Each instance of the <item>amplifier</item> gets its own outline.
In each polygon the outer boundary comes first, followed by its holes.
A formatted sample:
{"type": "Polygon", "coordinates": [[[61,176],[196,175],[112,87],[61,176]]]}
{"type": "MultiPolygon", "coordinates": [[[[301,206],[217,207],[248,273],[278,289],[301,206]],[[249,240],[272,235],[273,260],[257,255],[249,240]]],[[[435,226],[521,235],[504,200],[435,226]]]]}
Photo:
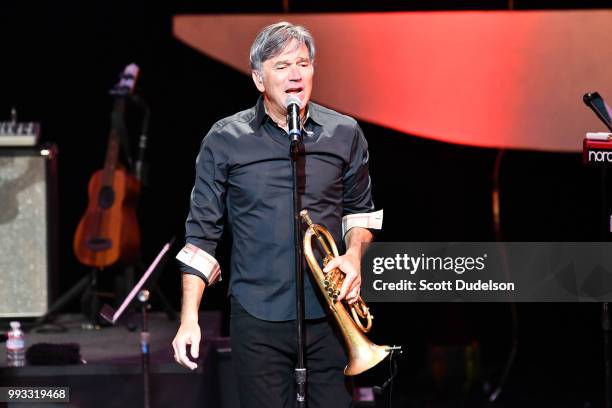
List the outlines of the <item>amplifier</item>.
{"type": "Polygon", "coordinates": [[[55,283],[57,259],[57,149],[54,144],[35,147],[0,148],[0,318],[37,317],[44,315],[47,311],[51,301],[52,288],[55,283]]]}

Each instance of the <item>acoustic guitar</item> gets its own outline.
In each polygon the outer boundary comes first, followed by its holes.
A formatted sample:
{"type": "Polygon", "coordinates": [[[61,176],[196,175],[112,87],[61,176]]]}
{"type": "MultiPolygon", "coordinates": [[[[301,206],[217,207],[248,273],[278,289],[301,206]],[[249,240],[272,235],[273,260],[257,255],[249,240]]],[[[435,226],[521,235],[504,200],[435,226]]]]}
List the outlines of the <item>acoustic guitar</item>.
{"type": "Polygon", "coordinates": [[[111,128],[109,136],[104,168],[95,172],[90,179],[88,187],[88,206],[78,225],[74,239],[73,246],[76,257],[82,264],[102,269],[120,261],[128,264],[135,261],[138,257],[140,245],[140,233],[136,213],[137,198],[140,191],[140,181],[129,173],[118,163],[120,137],[126,137],[127,131],[124,119],[127,98],[133,93],[139,71],[138,65],[130,64],[124,69],[119,82],[110,92],[115,97],[111,119],[111,128]]]}

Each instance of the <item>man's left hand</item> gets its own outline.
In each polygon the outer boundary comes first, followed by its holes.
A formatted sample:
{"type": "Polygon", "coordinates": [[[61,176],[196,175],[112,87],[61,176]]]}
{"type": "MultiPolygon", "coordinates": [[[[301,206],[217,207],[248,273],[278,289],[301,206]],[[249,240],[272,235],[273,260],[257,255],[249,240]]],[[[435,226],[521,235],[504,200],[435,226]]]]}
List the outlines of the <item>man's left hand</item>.
{"type": "Polygon", "coordinates": [[[345,277],[338,298],[338,302],[346,298],[346,299],[349,304],[356,302],[359,297],[361,282],[360,261],[359,257],[348,253],[344,254],[346,255],[339,256],[331,260],[323,270],[325,272],[331,271],[335,268],[339,268],[346,276],[345,277]]]}

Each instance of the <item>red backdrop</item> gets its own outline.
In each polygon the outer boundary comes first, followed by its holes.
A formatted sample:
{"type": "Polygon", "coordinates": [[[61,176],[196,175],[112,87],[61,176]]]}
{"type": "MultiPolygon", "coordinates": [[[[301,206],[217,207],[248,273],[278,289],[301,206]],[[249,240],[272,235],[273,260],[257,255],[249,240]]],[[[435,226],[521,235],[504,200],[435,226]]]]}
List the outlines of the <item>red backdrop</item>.
{"type": "Polygon", "coordinates": [[[411,134],[447,142],[479,146],[556,151],[579,151],[585,131],[605,131],[605,127],[583,104],[581,98],[585,92],[596,90],[612,101],[612,11],[543,11],[423,12],[277,15],[197,15],[175,16],[174,33],[177,38],[209,56],[248,74],[248,50],[257,32],[265,25],[285,19],[307,26],[316,38],[317,54],[313,100],[363,120],[411,134]]]}

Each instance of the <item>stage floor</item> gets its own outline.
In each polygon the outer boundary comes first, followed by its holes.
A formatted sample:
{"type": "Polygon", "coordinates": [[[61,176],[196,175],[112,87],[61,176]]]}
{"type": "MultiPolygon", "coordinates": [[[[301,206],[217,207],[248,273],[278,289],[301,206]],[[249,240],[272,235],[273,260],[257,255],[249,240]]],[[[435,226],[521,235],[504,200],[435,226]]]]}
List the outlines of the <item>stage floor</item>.
{"type": "MultiPolygon", "coordinates": [[[[57,333],[42,333],[32,330],[26,333],[26,347],[40,343],[51,343],[56,344],[79,343],[81,357],[87,364],[69,365],[27,365],[23,367],[7,367],[5,347],[0,347],[0,385],[5,386],[70,386],[70,404],[57,404],[62,407],[111,407],[142,406],[143,396],[143,382],[140,347],[140,324],[135,331],[130,331],[125,324],[91,330],[82,329],[86,322],[81,315],[61,315],[55,322],[65,327],[66,331],[57,333]]],[[[178,321],[170,321],[163,312],[149,314],[151,391],[152,407],[183,406],[187,407],[222,406],[216,380],[217,364],[217,350],[225,348],[228,340],[220,337],[221,313],[216,311],[208,311],[201,314],[200,323],[206,339],[200,354],[198,369],[191,371],[174,362],[171,343],[178,327],[178,321]]],[[[36,406],[31,404],[15,403],[15,407],[36,406]]],[[[46,403],[39,406],[50,408],[55,404],[46,403]]],[[[139,316],[135,316],[137,324],[139,316]]]]}
{"type": "MultiPolygon", "coordinates": [[[[83,326],[87,323],[81,314],[60,315],[55,321],[56,326],[62,326],[67,330],[63,332],[39,332],[35,329],[26,333],[26,347],[39,343],[52,343],[56,344],[71,343],[79,343],[82,358],[87,362],[86,366],[98,366],[107,364],[118,365],[139,365],[141,360],[140,347],[140,315],[135,315],[134,322],[139,326],[133,331],[128,330],[127,325],[120,323],[116,326],[102,327],[95,329],[84,329],[83,326]]],[[[165,313],[149,313],[150,353],[151,364],[157,366],[169,364],[181,369],[174,361],[171,343],[179,324],[175,321],[170,321],[165,313]]],[[[221,312],[213,311],[202,313],[200,318],[202,328],[206,335],[207,339],[216,339],[220,336],[221,312]]],[[[2,347],[0,353],[0,367],[6,367],[6,349],[2,347]]],[[[23,367],[27,369],[38,367],[23,367]]]]}
{"type": "MultiPolygon", "coordinates": [[[[67,331],[60,333],[38,333],[32,330],[26,334],[27,347],[37,343],[79,343],[81,350],[81,356],[88,364],[57,366],[44,366],[6,367],[5,346],[0,347],[0,386],[66,386],[70,388],[70,404],[45,403],[36,405],[28,403],[14,403],[7,406],[16,408],[35,407],[47,408],[58,407],[118,408],[143,406],[143,378],[141,370],[140,329],[129,331],[125,325],[106,327],[96,330],[83,330],[81,326],[85,322],[82,315],[61,315],[57,321],[66,327],[67,331]]],[[[493,406],[501,408],[536,408],[548,407],[563,408],[603,406],[603,390],[596,387],[587,392],[579,379],[590,373],[578,372],[568,376],[561,375],[562,363],[568,356],[560,355],[558,364],[553,367],[545,367],[536,362],[517,360],[499,401],[494,404],[488,404],[484,395],[476,387],[470,395],[463,392],[450,393],[432,388],[425,372],[414,359],[400,360],[400,375],[393,387],[393,406],[415,408],[475,407],[493,406]]],[[[168,320],[164,313],[152,313],[149,320],[151,364],[151,407],[200,407],[238,408],[238,402],[232,369],[228,338],[221,337],[221,312],[207,310],[201,314],[200,320],[205,339],[200,355],[198,368],[192,372],[174,362],[171,344],[179,322],[168,320]]],[[[380,377],[357,379],[357,386],[380,385],[386,377],[387,365],[379,367],[380,377]]],[[[376,407],[386,407],[386,397],[377,398],[376,407]]],[[[364,407],[373,405],[356,403],[354,407],[364,407]]],[[[600,378],[598,373],[589,377],[600,378]]]]}

